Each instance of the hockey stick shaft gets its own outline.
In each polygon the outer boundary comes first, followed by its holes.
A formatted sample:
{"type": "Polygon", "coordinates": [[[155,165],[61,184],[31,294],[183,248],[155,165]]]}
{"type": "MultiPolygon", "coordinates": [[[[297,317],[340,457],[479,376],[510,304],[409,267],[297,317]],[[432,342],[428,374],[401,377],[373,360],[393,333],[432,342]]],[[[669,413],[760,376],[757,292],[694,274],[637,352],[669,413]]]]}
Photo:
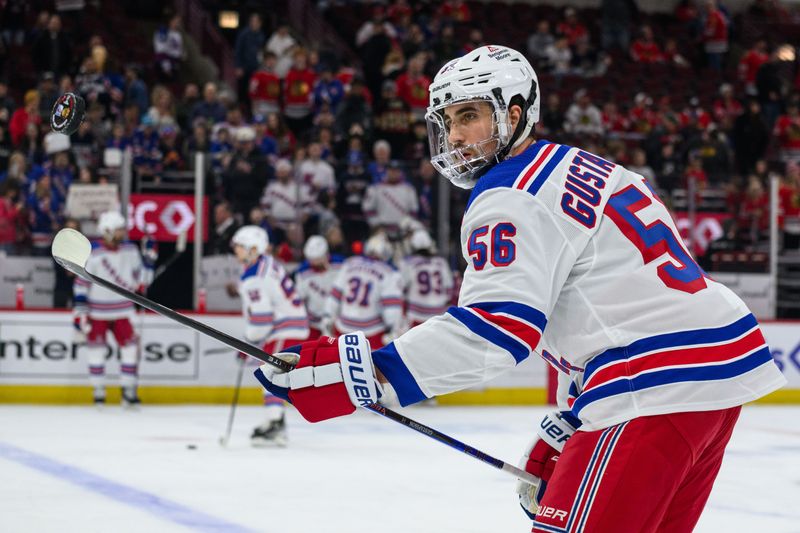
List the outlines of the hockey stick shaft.
{"type": "MultiPolygon", "coordinates": [[[[86,238],[75,230],[64,229],[54,238],[53,255],[57,262],[72,272],[150,310],[206,335],[236,350],[269,364],[282,371],[287,372],[293,369],[293,365],[250,344],[184,315],[100,277],[93,275],[84,268],[91,251],[91,246],[86,238]]],[[[518,478],[536,485],[539,480],[530,474],[451,437],[380,405],[372,404],[365,408],[413,430],[425,435],[450,447],[496,468],[510,473],[518,478]]]]}
{"type": "Polygon", "coordinates": [[[226,432],[221,443],[226,447],[231,435],[234,419],[237,406],[243,377],[243,373],[246,362],[244,358],[239,358],[239,365],[234,392],[230,408],[226,432]]]}

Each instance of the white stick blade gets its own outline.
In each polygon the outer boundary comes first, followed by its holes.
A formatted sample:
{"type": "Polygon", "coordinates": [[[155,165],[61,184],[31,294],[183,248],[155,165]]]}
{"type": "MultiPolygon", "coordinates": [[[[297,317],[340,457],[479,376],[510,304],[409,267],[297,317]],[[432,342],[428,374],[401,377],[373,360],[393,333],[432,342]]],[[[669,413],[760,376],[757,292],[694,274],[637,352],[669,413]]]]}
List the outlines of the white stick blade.
{"type": "Polygon", "coordinates": [[[66,269],[81,276],[85,275],[85,267],[91,253],[91,244],[87,238],[79,232],[73,229],[67,228],[60,230],[55,237],[52,244],[52,254],[55,260],[66,269]]]}

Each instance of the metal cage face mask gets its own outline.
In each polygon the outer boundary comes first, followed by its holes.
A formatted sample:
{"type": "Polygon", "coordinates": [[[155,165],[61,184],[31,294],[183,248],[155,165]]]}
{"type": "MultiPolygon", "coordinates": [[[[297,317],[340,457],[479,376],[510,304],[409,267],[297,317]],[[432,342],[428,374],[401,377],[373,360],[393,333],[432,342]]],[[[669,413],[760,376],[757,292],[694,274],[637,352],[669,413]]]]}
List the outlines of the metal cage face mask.
{"type": "Polygon", "coordinates": [[[451,181],[454,185],[467,189],[473,188],[483,168],[498,162],[497,154],[509,141],[512,129],[509,121],[506,107],[499,105],[493,97],[469,97],[458,100],[451,100],[439,106],[429,108],[425,116],[431,153],[431,162],[438,172],[451,181]],[[484,135],[477,135],[483,139],[467,144],[458,142],[459,131],[453,131],[457,128],[463,128],[464,132],[472,136],[480,125],[471,123],[472,117],[468,114],[476,111],[469,111],[470,106],[459,108],[450,117],[445,114],[446,109],[456,105],[464,104],[475,102],[479,115],[487,113],[491,114],[491,121],[485,128],[484,135]],[[486,105],[490,106],[491,110],[486,109],[486,105]]]}

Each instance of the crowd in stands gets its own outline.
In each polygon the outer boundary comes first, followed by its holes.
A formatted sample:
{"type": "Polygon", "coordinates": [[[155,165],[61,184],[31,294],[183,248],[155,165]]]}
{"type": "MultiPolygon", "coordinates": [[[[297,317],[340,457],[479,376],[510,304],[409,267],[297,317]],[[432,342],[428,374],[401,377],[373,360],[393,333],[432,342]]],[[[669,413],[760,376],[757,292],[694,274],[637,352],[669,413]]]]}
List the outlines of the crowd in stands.
{"type": "MultiPolygon", "coordinates": [[[[439,179],[429,162],[425,115],[430,81],[445,60],[485,44],[506,44],[527,52],[540,77],[542,110],[536,136],[580,146],[642,173],[669,203],[675,192],[691,186],[701,200],[705,191],[719,191],[732,217],[726,226],[726,237],[742,246],[758,244],[768,229],[768,177],[780,175],[781,224],[800,214],[800,76],[795,48],[800,31],[787,41],[767,31],[771,24],[792,23],[799,29],[798,12],[773,0],[756,0],[739,19],[718,0],[684,1],[658,26],[630,0],[603,0],[599,11],[539,5],[522,36],[514,5],[449,0],[442,2],[319,3],[325,18],[351,47],[351,52],[316,46],[317,38],[285,23],[267,24],[263,13],[243,13],[242,26],[232,43],[237,85],[208,82],[201,85],[181,75],[188,53],[180,16],[170,16],[153,35],[151,64],[125,64],[125,50],[109,50],[99,35],[84,35],[73,18],[66,30],[62,13],[50,10],[28,13],[34,25],[19,24],[21,2],[4,2],[2,48],[29,52],[39,80],[35,86],[19,86],[0,60],[4,81],[0,82],[0,247],[8,253],[44,253],[53,233],[65,223],[64,203],[70,183],[113,180],[101,171],[105,149],[132,149],[135,184],[168,183],[172,172],[192,169],[196,152],[207,153],[213,225],[207,252],[225,252],[232,229],[247,222],[265,226],[285,259],[299,260],[306,235],[325,234],[335,251],[346,252],[378,227],[393,235],[406,217],[415,217],[436,233],[439,179]],[[60,92],[77,92],[87,100],[87,118],[66,147],[48,137],[50,108],[60,92]],[[745,32],[741,20],[764,21],[745,32]],[[516,29],[506,39],[501,21],[516,29]]],[[[456,236],[465,194],[453,190],[452,234],[456,236]]]]}

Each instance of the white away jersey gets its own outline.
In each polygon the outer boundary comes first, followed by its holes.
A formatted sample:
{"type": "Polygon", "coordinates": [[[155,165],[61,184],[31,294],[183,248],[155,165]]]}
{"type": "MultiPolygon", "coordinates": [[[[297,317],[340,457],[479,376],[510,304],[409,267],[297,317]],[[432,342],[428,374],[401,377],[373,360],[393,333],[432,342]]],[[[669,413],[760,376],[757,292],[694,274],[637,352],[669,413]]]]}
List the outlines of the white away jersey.
{"type": "Polygon", "coordinates": [[[362,256],[354,256],[345,260],[331,289],[326,314],[334,319],[334,326],[339,332],[346,333],[359,330],[370,336],[389,331],[399,324],[402,317],[402,282],[400,274],[391,266],[381,261],[362,256]]]}
{"type": "Polygon", "coordinates": [[[406,306],[406,315],[409,321],[420,323],[434,316],[442,314],[447,310],[452,294],[454,283],[452,271],[444,258],[437,256],[426,257],[421,255],[411,255],[402,260],[399,269],[403,278],[406,306]]]}
{"type": "Polygon", "coordinates": [[[286,273],[283,267],[273,257],[261,255],[257,261],[245,269],[240,280],[239,291],[242,302],[244,319],[246,320],[245,339],[252,344],[260,346],[269,341],[284,339],[306,339],[309,333],[308,322],[305,306],[295,290],[294,282],[286,273]]]}
{"type": "Polygon", "coordinates": [[[280,224],[288,224],[300,221],[301,217],[310,212],[313,200],[310,188],[305,183],[298,183],[293,180],[285,184],[276,180],[266,186],[261,202],[267,216],[273,218],[280,224]]]}
{"type": "Polygon", "coordinates": [[[305,303],[310,325],[317,330],[321,329],[321,321],[326,313],[327,300],[332,286],[339,273],[344,257],[337,255],[332,255],[329,260],[329,268],[323,271],[315,270],[306,260],[301,264],[295,274],[296,291],[305,303]]]}
{"type": "Polygon", "coordinates": [[[786,382],[773,360],[755,318],[736,294],[707,276],[689,255],[666,208],[640,175],[577,148],[539,141],[520,154],[493,167],[478,181],[467,204],[461,230],[463,254],[468,264],[460,294],[459,305],[415,328],[373,354],[376,365],[392,383],[403,405],[481,383],[518,364],[536,350],[562,373],[558,404],[581,422],[584,430],[597,430],[637,417],[675,412],[714,410],[736,406],[756,399],[782,386],[786,382]]]}
{"type": "MultiPolygon", "coordinates": [[[[139,292],[148,286],[152,280],[153,270],[144,266],[137,244],[130,242],[124,242],[114,249],[110,248],[101,242],[93,242],[91,254],[86,265],[86,270],[90,273],[120,286],[128,291],[139,292]]],[[[90,318],[98,320],[113,320],[132,317],[135,310],[132,302],[101,286],[89,282],[77,276],[74,283],[74,305],[77,312],[88,311],[90,318]]]]}
{"type": "Polygon", "coordinates": [[[366,192],[363,202],[363,209],[370,225],[375,226],[382,225],[390,228],[398,227],[403,219],[409,216],[416,217],[419,207],[417,192],[412,186],[404,182],[394,184],[380,183],[369,186],[366,192]]]}

